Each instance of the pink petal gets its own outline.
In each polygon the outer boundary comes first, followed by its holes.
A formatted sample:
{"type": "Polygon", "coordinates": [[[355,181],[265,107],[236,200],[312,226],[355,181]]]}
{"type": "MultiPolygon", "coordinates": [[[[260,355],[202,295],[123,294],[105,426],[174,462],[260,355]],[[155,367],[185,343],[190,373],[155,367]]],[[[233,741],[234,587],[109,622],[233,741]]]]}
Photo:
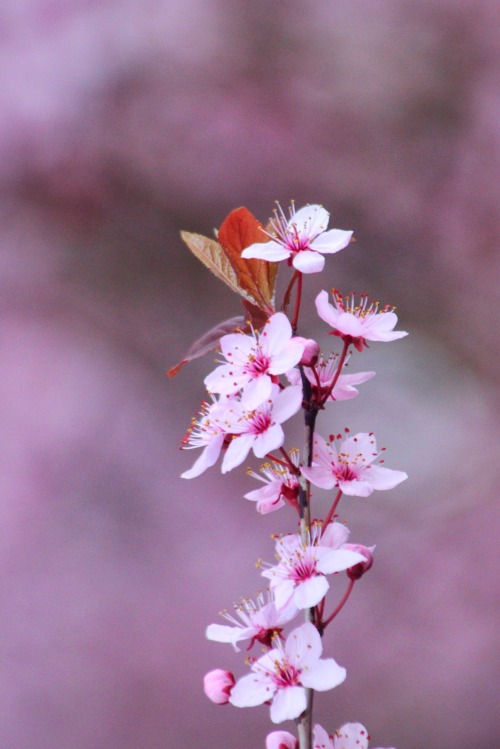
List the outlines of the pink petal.
{"type": "Polygon", "coordinates": [[[328,293],[323,290],[317,295],[315,302],[318,315],[333,328],[335,328],[340,313],[328,301],[328,293]]]}
{"type": "Polygon", "coordinates": [[[378,456],[377,442],[373,434],[365,433],[357,433],[357,434],[343,441],[341,447],[341,451],[348,461],[357,463],[358,467],[366,466],[373,462],[378,456]],[[361,462],[360,454],[361,452],[363,461],[361,462]]]}
{"type": "Polygon", "coordinates": [[[361,562],[365,562],[366,561],[362,554],[348,550],[342,549],[328,551],[317,561],[317,569],[324,574],[334,574],[332,573],[343,571],[361,562]]]}
{"type": "Polygon", "coordinates": [[[308,668],[319,659],[322,653],[322,644],[320,635],[315,626],[311,622],[306,622],[292,631],[287,638],[285,646],[285,650],[287,657],[292,664],[298,668],[308,668]]]}
{"type": "Polygon", "coordinates": [[[355,338],[365,336],[365,327],[360,319],[351,313],[345,312],[339,312],[336,323],[333,327],[344,335],[349,335],[355,338]]]}
{"type": "Polygon", "coordinates": [[[272,390],[272,379],[267,375],[261,375],[248,383],[245,387],[241,395],[241,402],[244,408],[250,411],[255,409],[261,405],[270,398],[272,390]]]}
{"type": "Polygon", "coordinates": [[[273,417],[278,423],[282,423],[298,412],[302,404],[302,388],[300,384],[295,386],[290,386],[279,392],[274,401],[273,410],[273,417]]]}
{"type": "Polygon", "coordinates": [[[331,470],[320,466],[305,467],[305,466],[301,468],[301,472],[306,478],[308,480],[317,487],[329,490],[334,488],[337,484],[337,480],[333,475],[331,470]]]}
{"type": "Polygon", "coordinates": [[[338,549],[345,543],[348,541],[350,533],[349,529],[342,523],[338,522],[333,522],[328,525],[321,538],[321,546],[325,546],[334,549],[338,549]]]}
{"type": "Polygon", "coordinates": [[[262,704],[272,698],[276,688],[271,679],[263,680],[259,674],[253,673],[243,677],[236,683],[231,692],[229,702],[237,707],[252,707],[262,704]]]}
{"type": "Polygon", "coordinates": [[[343,493],[349,496],[367,497],[372,494],[374,490],[370,483],[363,478],[346,481],[339,481],[338,484],[343,493]]]}
{"type": "Polygon", "coordinates": [[[300,610],[311,608],[319,603],[325,596],[329,588],[329,583],[323,575],[318,575],[300,582],[296,586],[293,598],[295,604],[300,610]]]}
{"type": "Polygon", "coordinates": [[[323,660],[319,660],[314,663],[304,670],[301,676],[301,681],[304,686],[319,691],[325,691],[334,688],[343,682],[346,677],[346,669],[340,666],[331,658],[323,660]]]}
{"type": "Polygon", "coordinates": [[[363,474],[363,479],[366,479],[375,490],[384,490],[391,489],[397,486],[403,481],[407,479],[408,475],[404,472],[390,469],[377,465],[370,465],[363,474]]]}
{"type": "Polygon", "coordinates": [[[282,312],[278,312],[271,316],[264,327],[259,338],[259,343],[264,354],[268,356],[272,356],[289,342],[292,336],[292,330],[291,325],[286,315],[282,312]]]}
{"type": "Polygon", "coordinates": [[[262,572],[262,576],[271,578],[271,586],[270,586],[274,593],[276,609],[280,610],[289,605],[292,601],[295,588],[293,581],[289,580],[281,580],[276,583],[276,578],[268,574],[271,570],[262,572]]]}
{"type": "Polygon", "coordinates": [[[286,372],[296,366],[300,361],[303,355],[304,349],[304,344],[298,341],[292,339],[279,353],[273,355],[269,370],[270,374],[281,374],[286,372]]]}
{"type": "Polygon", "coordinates": [[[230,363],[243,361],[245,359],[251,354],[255,346],[255,339],[251,336],[241,333],[234,333],[221,337],[220,345],[221,351],[224,356],[230,363]]]}
{"type": "Polygon", "coordinates": [[[229,364],[225,364],[218,367],[205,377],[204,383],[206,388],[209,393],[215,393],[227,395],[237,393],[248,381],[248,375],[238,371],[234,373],[234,367],[229,364]]]}
{"type": "Polygon", "coordinates": [[[298,749],[298,740],[293,735],[286,731],[272,731],[266,738],[266,749],[298,749]]]}
{"type": "Polygon", "coordinates": [[[301,686],[291,686],[278,690],[271,705],[270,713],[271,721],[276,724],[299,717],[302,712],[306,709],[307,703],[305,691],[301,686]]]}
{"type": "Polygon", "coordinates": [[[258,435],[253,438],[253,451],[256,457],[261,458],[265,457],[269,453],[283,445],[285,437],[282,427],[278,424],[273,424],[264,432],[258,435]]]}
{"type": "Polygon", "coordinates": [[[333,749],[368,749],[368,731],[361,723],[347,723],[340,727],[336,732],[333,744],[333,749]]]}
{"type": "Polygon", "coordinates": [[[301,234],[306,234],[311,237],[325,231],[328,226],[330,214],[324,207],[318,204],[311,204],[303,207],[296,212],[289,222],[290,226],[295,225],[301,234]]]}
{"type": "Polygon", "coordinates": [[[324,728],[320,724],[315,724],[313,731],[313,741],[314,749],[333,749],[333,741],[328,734],[324,728]]]}
{"type": "Polygon", "coordinates": [[[312,250],[303,250],[295,254],[292,260],[292,263],[295,268],[301,272],[306,274],[311,273],[321,272],[325,265],[325,257],[319,253],[312,250]]]}

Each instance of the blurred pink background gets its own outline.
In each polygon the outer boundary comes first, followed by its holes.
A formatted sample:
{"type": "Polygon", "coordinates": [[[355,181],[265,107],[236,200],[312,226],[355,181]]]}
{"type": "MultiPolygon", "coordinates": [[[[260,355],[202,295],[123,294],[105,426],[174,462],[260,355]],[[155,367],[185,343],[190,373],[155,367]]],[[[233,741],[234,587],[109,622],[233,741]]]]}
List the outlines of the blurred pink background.
{"type": "MultiPolygon", "coordinates": [[[[203,378],[212,367],[212,357],[192,363],[172,382],[164,374],[208,326],[240,312],[239,300],[210,276],[180,242],[180,229],[210,234],[232,208],[244,203],[265,222],[275,201],[321,202],[332,212],[332,225],[355,230],[357,244],[327,260],[325,275],[307,278],[307,304],[322,287],[364,291],[399,308],[400,326],[412,334],[398,343],[370,347],[351,367],[378,370],[357,399],[335,409],[333,430],[373,431],[387,448],[387,466],[407,471],[411,479],[397,489],[365,500],[345,499],[342,510],[356,542],[377,545],[376,562],[325,639],[325,650],[349,671],[345,684],[317,700],[315,717],[330,731],[347,720],[365,722],[376,745],[408,749],[492,749],[498,734],[495,705],[497,573],[494,562],[498,473],[495,390],[498,337],[492,305],[498,304],[500,6],[496,0],[389,1],[309,0],[3,0],[0,11],[1,301],[1,492],[0,746],[4,749],[129,749],[261,747],[271,726],[267,709],[216,708],[201,693],[204,671],[226,666],[243,675],[245,668],[229,647],[205,641],[204,630],[224,607],[262,587],[253,563],[260,556],[272,562],[271,532],[293,529],[294,519],[286,511],[262,518],[241,495],[256,486],[241,468],[223,478],[217,468],[190,482],[178,478],[197,456],[177,447],[203,395],[203,378]]],[[[325,328],[309,307],[303,323],[328,346],[325,328]]]]}

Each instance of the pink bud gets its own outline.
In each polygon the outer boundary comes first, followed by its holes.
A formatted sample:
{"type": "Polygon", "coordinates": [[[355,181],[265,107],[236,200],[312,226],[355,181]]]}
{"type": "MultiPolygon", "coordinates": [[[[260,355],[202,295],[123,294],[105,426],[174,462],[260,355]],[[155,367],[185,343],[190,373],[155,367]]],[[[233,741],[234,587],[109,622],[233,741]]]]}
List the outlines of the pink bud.
{"type": "Polygon", "coordinates": [[[348,577],[352,580],[357,580],[361,578],[365,572],[367,572],[371,567],[373,563],[373,552],[376,547],[368,547],[358,544],[344,544],[342,548],[356,552],[364,556],[366,560],[365,562],[360,562],[347,570],[348,577]]]}
{"type": "Polygon", "coordinates": [[[319,344],[315,340],[311,339],[306,339],[297,335],[293,340],[298,341],[304,345],[304,351],[301,359],[299,363],[305,366],[313,366],[317,363],[320,351],[319,344]]]}
{"type": "Polygon", "coordinates": [[[235,683],[235,679],[232,673],[219,669],[215,669],[204,676],[204,690],[207,697],[216,704],[228,704],[230,693],[235,683]]]}
{"type": "Polygon", "coordinates": [[[298,740],[293,735],[286,731],[273,731],[266,738],[266,749],[298,749],[298,740]]]}

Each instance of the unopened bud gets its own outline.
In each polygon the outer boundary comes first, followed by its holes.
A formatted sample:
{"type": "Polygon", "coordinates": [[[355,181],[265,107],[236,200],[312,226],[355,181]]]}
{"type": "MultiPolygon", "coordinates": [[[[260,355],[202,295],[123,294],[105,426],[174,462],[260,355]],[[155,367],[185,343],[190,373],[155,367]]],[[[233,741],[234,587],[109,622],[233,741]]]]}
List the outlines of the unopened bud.
{"type": "Polygon", "coordinates": [[[229,701],[230,694],[235,682],[233,674],[227,671],[220,669],[215,669],[204,676],[204,692],[209,699],[216,704],[227,704],[229,701]]]}
{"type": "Polygon", "coordinates": [[[319,344],[313,339],[308,339],[298,336],[293,339],[298,341],[304,345],[304,351],[301,359],[299,363],[305,366],[314,366],[318,361],[320,350],[319,344]]]}
{"type": "Polygon", "coordinates": [[[293,735],[286,731],[272,731],[266,738],[266,749],[298,749],[298,740],[293,735]]]}
{"type": "Polygon", "coordinates": [[[364,562],[360,562],[346,570],[348,577],[352,580],[357,580],[361,578],[365,572],[367,572],[371,567],[373,563],[373,552],[376,547],[368,547],[358,544],[344,544],[342,548],[350,550],[358,553],[365,557],[366,561],[364,562]]]}

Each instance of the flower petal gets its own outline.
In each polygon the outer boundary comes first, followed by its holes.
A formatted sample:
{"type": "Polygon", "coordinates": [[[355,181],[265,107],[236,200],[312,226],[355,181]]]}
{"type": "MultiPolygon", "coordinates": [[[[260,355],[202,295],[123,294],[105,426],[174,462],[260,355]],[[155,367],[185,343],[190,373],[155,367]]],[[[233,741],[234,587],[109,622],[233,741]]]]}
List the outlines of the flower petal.
{"type": "Polygon", "coordinates": [[[335,687],[342,683],[346,677],[346,669],[338,665],[333,658],[319,660],[309,666],[301,675],[301,682],[305,687],[314,689],[318,691],[326,691],[335,687]]]}
{"type": "Polygon", "coordinates": [[[353,233],[354,232],[336,229],[331,229],[331,230],[324,232],[315,239],[310,245],[312,249],[320,253],[331,254],[335,253],[347,247],[350,242],[353,233]]]}
{"type": "Polygon", "coordinates": [[[325,259],[323,255],[313,250],[302,250],[293,256],[292,262],[293,266],[302,273],[312,273],[321,272],[325,265],[325,259]]]}
{"type": "Polygon", "coordinates": [[[208,468],[214,465],[216,462],[220,453],[224,439],[224,434],[220,434],[215,436],[212,440],[203,450],[203,451],[190,469],[181,474],[181,478],[187,479],[194,478],[200,475],[208,468]]]}
{"type": "Polygon", "coordinates": [[[280,244],[274,241],[270,241],[265,243],[256,243],[244,249],[241,255],[242,258],[247,259],[253,259],[251,258],[262,259],[271,262],[276,262],[286,259],[290,256],[290,252],[280,244]]]}
{"type": "Polygon", "coordinates": [[[299,717],[306,708],[307,704],[305,689],[300,686],[291,686],[278,690],[271,705],[270,714],[272,722],[276,724],[299,717]]]}
{"type": "Polygon", "coordinates": [[[221,468],[222,473],[226,473],[241,464],[246,458],[254,442],[254,435],[250,434],[242,434],[233,438],[229,444],[224,457],[221,468]]]}
{"type": "Polygon", "coordinates": [[[243,677],[236,683],[231,692],[229,702],[237,707],[251,707],[259,705],[271,699],[276,689],[271,679],[263,679],[261,674],[252,673],[243,677]]]}
{"type": "Polygon", "coordinates": [[[296,585],[293,600],[298,609],[303,610],[317,605],[325,596],[329,588],[329,584],[324,575],[317,575],[306,580],[302,581],[296,585]]]}

